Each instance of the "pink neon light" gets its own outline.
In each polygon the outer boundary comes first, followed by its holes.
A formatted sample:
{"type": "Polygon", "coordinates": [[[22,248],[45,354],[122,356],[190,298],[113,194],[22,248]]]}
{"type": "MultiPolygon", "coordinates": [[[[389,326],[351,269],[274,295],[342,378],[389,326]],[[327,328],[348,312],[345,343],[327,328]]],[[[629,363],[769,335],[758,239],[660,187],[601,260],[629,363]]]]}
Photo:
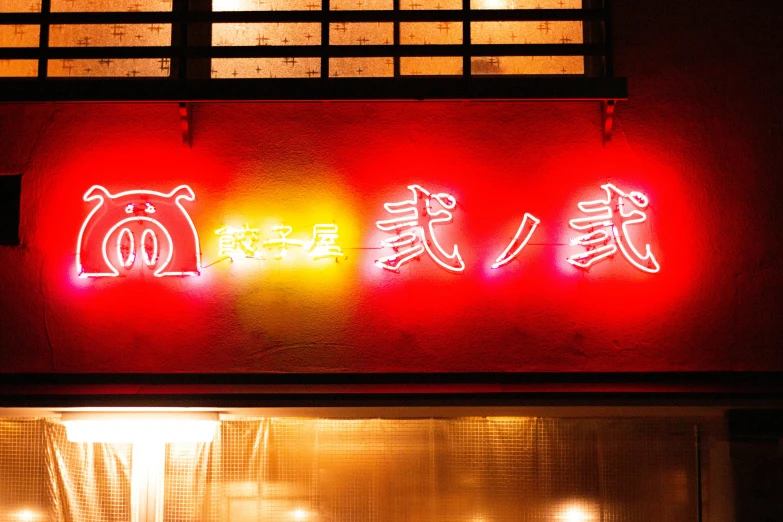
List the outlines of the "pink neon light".
{"type": "Polygon", "coordinates": [[[395,232],[396,236],[381,242],[381,246],[393,248],[396,254],[377,259],[374,265],[386,270],[397,272],[401,266],[426,252],[437,264],[445,269],[454,272],[462,272],[466,268],[458,250],[458,246],[454,245],[451,253],[446,252],[438,242],[434,226],[451,222],[453,218],[451,211],[456,207],[457,202],[454,197],[446,193],[432,194],[419,185],[411,185],[407,187],[412,193],[412,199],[396,202],[385,203],[384,207],[390,214],[401,214],[390,219],[377,221],[376,225],[380,230],[395,232]],[[433,200],[441,206],[442,210],[433,210],[432,204],[433,200]],[[428,220],[426,229],[419,221],[420,217],[428,220]],[[424,212],[419,211],[423,201],[424,212]]]}
{"type": "Polygon", "coordinates": [[[117,239],[117,256],[120,263],[124,268],[130,268],[135,261],[136,256],[135,251],[135,243],[133,235],[129,228],[123,228],[120,232],[117,239]],[[129,247],[123,247],[122,243],[126,234],[129,239],[129,247]]]}
{"type": "Polygon", "coordinates": [[[513,239],[502,253],[491,266],[492,269],[496,269],[507,264],[517,256],[522,251],[529,241],[541,221],[530,213],[525,213],[522,221],[513,239]],[[521,236],[524,239],[520,240],[521,236]]]}
{"type": "MultiPolygon", "coordinates": [[[[80,277],[116,277],[120,274],[108,255],[108,241],[117,229],[126,225],[149,223],[160,229],[166,238],[168,250],[166,258],[153,273],[155,277],[174,276],[195,276],[201,273],[201,256],[197,230],[181,201],[195,201],[195,196],[190,186],[182,185],[167,193],[145,190],[137,190],[111,194],[102,186],[94,185],[84,194],[83,201],[98,201],[82,224],[77,241],[76,263],[80,277]],[[186,254],[180,261],[181,271],[168,269],[174,255],[174,240],[164,222],[186,230],[192,241],[189,246],[187,238],[177,250],[185,250],[186,254]],[[178,211],[170,211],[168,216],[160,216],[162,208],[173,202],[178,211]],[[94,256],[86,256],[86,252],[96,252],[99,244],[102,263],[98,263],[94,256]],[[91,257],[91,267],[84,266],[85,257],[91,257]],[[112,224],[106,233],[101,236],[101,228],[112,224]],[[92,234],[97,229],[99,236],[92,234]],[[157,206],[148,200],[156,202],[157,206]]],[[[132,231],[126,226],[120,230],[117,246],[121,265],[129,269],[128,260],[135,259],[135,242],[132,231]],[[124,235],[130,235],[132,257],[123,258],[120,244],[124,235]]],[[[147,266],[155,266],[159,256],[159,242],[154,230],[147,228],[142,234],[140,243],[144,249],[143,258],[147,266]],[[151,253],[147,251],[147,237],[152,237],[151,253]]]]}
{"type": "Polygon", "coordinates": [[[606,199],[578,203],[579,210],[591,216],[573,219],[569,221],[571,228],[589,233],[571,239],[572,244],[587,247],[587,252],[571,255],[567,261],[577,267],[586,269],[594,264],[615,254],[619,249],[628,262],[638,269],[648,273],[658,273],[660,266],[651,251],[650,245],[646,243],[643,254],[637,250],[630,238],[627,226],[643,223],[647,218],[646,213],[638,209],[645,209],[649,203],[648,197],[637,191],[626,193],[612,184],[605,184],[600,187],[606,192],[606,199]],[[611,235],[600,228],[610,228],[611,235]],[[633,205],[628,211],[626,201],[633,205]],[[616,200],[614,212],[611,203],[616,200]],[[608,244],[613,240],[615,244],[608,244]]]}
{"type": "Polygon", "coordinates": [[[143,246],[143,259],[146,266],[152,267],[157,263],[159,252],[159,246],[157,236],[153,229],[145,229],[142,235],[141,242],[143,246]],[[152,245],[148,246],[147,239],[149,236],[152,240],[152,245]]]}

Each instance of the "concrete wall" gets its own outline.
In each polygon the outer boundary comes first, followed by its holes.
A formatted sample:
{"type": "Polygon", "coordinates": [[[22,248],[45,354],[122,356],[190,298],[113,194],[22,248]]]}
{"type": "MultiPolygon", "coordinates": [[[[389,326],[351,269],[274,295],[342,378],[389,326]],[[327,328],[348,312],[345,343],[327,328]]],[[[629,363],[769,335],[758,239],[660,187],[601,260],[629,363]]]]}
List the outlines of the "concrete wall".
{"type": "Polygon", "coordinates": [[[783,329],[780,226],[783,160],[779,30],[783,9],[775,2],[615,0],[615,74],[629,79],[630,99],[618,105],[614,140],[602,147],[600,110],[594,103],[413,103],[199,104],[193,109],[193,149],[181,145],[176,105],[9,105],[0,107],[0,173],[23,173],[21,247],[0,247],[0,372],[606,371],[783,370],[778,338],[783,329]],[[315,222],[338,223],[347,260],[313,262],[298,254],[284,261],[219,262],[192,278],[154,278],[149,271],[132,271],[120,278],[84,279],[76,278],[75,253],[78,229],[92,207],[81,198],[90,185],[101,184],[112,192],[143,188],[167,192],[183,182],[192,186],[198,200],[188,206],[201,238],[204,266],[217,261],[217,230],[224,222],[268,227],[283,221],[304,239],[315,222]],[[601,197],[600,184],[608,182],[649,195],[648,222],[638,238],[649,242],[662,267],[659,274],[644,274],[618,256],[584,273],[564,261],[579,248],[568,245],[568,219],[580,216],[576,202],[601,197]],[[442,228],[441,242],[458,245],[468,267],[464,274],[452,275],[425,258],[392,275],[373,266],[383,234],[373,224],[384,217],[383,202],[405,199],[410,183],[452,193],[460,203],[453,224],[442,228]],[[526,211],[543,221],[519,261],[494,272],[488,267],[509,242],[526,211]]]}

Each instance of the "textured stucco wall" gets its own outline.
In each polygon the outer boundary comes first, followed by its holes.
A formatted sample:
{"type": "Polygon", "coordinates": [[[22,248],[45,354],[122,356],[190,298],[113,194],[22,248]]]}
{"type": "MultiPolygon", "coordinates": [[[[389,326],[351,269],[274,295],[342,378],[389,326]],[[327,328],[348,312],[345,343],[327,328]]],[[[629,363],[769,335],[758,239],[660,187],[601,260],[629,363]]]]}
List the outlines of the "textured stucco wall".
{"type": "Polygon", "coordinates": [[[181,146],[175,105],[40,105],[0,107],[0,173],[23,173],[22,247],[0,247],[0,371],[110,372],[133,371],[301,372],[308,371],[576,371],[783,370],[780,311],[783,299],[779,238],[781,181],[781,50],[776,41],[782,10],[777,2],[700,2],[615,0],[615,74],[629,78],[630,100],[618,105],[614,141],[602,147],[599,106],[588,103],[450,103],[198,104],[193,110],[193,149],[181,146]],[[214,230],[225,221],[267,226],[283,220],[302,234],[315,222],[337,222],[350,257],[342,263],[217,263],[197,278],[156,279],[150,276],[85,281],[75,277],[74,256],[78,229],[91,207],[80,198],[96,182],[115,192],[138,188],[166,191],[187,182],[198,196],[191,214],[200,233],[205,265],[217,258],[214,230]],[[650,195],[649,238],[663,269],[653,276],[634,270],[619,256],[584,274],[564,262],[572,252],[566,220],[577,216],[576,201],[600,197],[598,186],[608,180],[650,195]],[[461,203],[446,240],[459,243],[468,272],[453,276],[424,259],[396,276],[373,267],[381,234],[373,222],[384,217],[382,202],[404,198],[409,182],[453,193],[461,203]],[[492,272],[487,265],[501,252],[527,210],[543,220],[522,261],[492,272]]]}

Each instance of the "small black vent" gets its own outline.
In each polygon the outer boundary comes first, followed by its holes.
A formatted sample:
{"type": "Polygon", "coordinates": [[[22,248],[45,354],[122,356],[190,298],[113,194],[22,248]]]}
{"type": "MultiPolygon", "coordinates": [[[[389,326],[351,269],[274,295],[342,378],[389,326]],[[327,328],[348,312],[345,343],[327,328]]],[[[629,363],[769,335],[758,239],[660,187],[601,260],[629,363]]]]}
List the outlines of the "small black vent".
{"type": "Polygon", "coordinates": [[[19,245],[20,202],[21,196],[21,175],[0,175],[0,245],[19,245]]]}

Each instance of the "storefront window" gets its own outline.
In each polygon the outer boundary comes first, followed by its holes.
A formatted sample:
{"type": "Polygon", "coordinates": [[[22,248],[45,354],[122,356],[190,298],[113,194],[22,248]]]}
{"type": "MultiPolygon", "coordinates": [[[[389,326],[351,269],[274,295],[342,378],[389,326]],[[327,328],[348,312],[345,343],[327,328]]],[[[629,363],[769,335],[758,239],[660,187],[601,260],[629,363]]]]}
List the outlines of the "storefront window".
{"type": "Polygon", "coordinates": [[[72,443],[62,422],[56,419],[5,420],[0,425],[0,515],[5,520],[146,521],[348,521],[552,521],[659,522],[697,519],[700,486],[698,434],[704,419],[487,417],[400,419],[379,418],[343,419],[278,417],[222,420],[209,443],[72,443]]]}

